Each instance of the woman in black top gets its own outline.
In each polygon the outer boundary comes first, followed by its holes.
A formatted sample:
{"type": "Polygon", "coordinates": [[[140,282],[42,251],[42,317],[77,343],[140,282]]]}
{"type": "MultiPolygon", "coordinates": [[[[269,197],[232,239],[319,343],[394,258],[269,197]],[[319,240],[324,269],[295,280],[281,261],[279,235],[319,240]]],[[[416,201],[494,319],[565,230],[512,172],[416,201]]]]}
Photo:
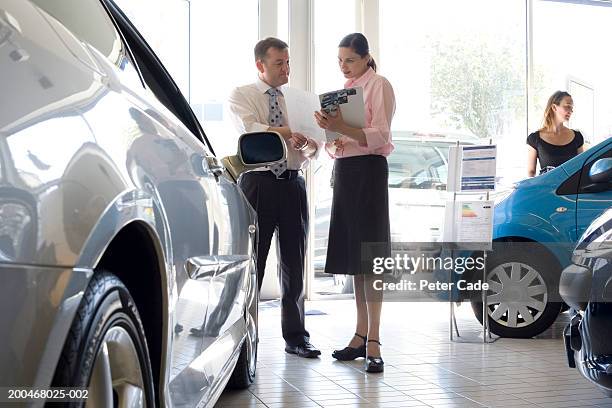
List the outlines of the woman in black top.
{"type": "Polygon", "coordinates": [[[568,128],[563,124],[570,119],[573,109],[573,101],[571,95],[563,91],[556,91],[549,99],[547,103],[544,115],[543,127],[539,130],[529,135],[527,139],[528,149],[528,176],[533,177],[536,173],[536,159],[540,164],[540,174],[560,165],[584,151],[584,140],[581,133],[568,128]]]}

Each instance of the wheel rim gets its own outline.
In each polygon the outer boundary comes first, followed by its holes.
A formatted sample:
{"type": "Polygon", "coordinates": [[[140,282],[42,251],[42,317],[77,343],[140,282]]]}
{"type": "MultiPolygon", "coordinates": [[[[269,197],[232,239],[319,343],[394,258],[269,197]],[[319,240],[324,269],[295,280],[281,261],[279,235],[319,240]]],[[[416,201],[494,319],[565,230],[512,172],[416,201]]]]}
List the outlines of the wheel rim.
{"type": "Polygon", "coordinates": [[[489,285],[489,289],[487,293],[488,313],[490,319],[501,325],[512,328],[519,328],[529,326],[542,316],[547,303],[548,297],[547,285],[541,274],[528,264],[517,262],[508,262],[497,266],[489,273],[487,281],[489,285]]]}
{"type": "Polygon", "coordinates": [[[124,328],[116,326],[112,328],[107,332],[96,356],[89,387],[89,396],[86,407],[145,407],[144,383],[139,356],[131,336],[124,328]]]}
{"type": "Polygon", "coordinates": [[[250,376],[254,376],[256,370],[257,358],[256,354],[257,352],[257,327],[252,316],[249,313],[249,318],[252,322],[247,326],[251,328],[247,333],[247,337],[245,341],[247,346],[247,353],[250,376]]]}
{"type": "Polygon", "coordinates": [[[247,339],[245,340],[247,343],[247,356],[250,376],[254,379],[257,363],[258,334],[259,316],[258,318],[259,302],[259,296],[256,283],[253,289],[253,298],[250,306],[246,313],[247,319],[247,339]]]}

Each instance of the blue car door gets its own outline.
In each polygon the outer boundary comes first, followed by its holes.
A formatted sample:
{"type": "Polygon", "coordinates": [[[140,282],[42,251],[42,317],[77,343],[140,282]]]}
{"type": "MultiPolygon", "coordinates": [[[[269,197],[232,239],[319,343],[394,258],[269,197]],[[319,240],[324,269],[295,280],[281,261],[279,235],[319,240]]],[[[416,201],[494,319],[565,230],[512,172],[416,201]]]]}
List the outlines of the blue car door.
{"type": "Polygon", "coordinates": [[[576,203],[576,237],[579,238],[592,221],[606,210],[612,206],[612,189],[608,186],[594,184],[589,177],[589,172],[593,164],[599,159],[612,157],[612,138],[610,138],[607,143],[601,144],[597,146],[586,160],[580,172],[580,178],[576,203]]]}

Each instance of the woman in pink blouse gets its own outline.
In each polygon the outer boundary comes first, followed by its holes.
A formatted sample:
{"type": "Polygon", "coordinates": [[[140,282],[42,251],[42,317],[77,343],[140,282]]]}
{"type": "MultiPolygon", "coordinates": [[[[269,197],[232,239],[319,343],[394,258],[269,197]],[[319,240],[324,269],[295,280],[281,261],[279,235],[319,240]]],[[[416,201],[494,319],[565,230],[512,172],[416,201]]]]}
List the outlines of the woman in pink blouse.
{"type": "Polygon", "coordinates": [[[382,302],[382,292],[374,289],[374,281],[382,278],[373,274],[373,258],[390,256],[390,237],[388,191],[388,166],[386,158],[393,150],[390,128],[395,109],[395,99],[392,86],[386,79],[376,73],[376,65],[370,54],[367,39],[360,32],[345,36],[339,44],[338,58],[339,66],[346,79],[345,88],[363,87],[365,108],[365,128],[354,128],[345,123],[339,109],[335,115],[324,112],[315,112],[315,119],[321,128],[339,133],[341,137],[334,142],[326,144],[326,149],[334,161],[334,187],[325,273],[354,275],[357,316],[356,333],[346,348],[332,352],[333,357],[340,360],[350,360],[360,357],[366,357],[366,372],[383,372],[384,363],[381,357],[379,331],[382,302]]]}

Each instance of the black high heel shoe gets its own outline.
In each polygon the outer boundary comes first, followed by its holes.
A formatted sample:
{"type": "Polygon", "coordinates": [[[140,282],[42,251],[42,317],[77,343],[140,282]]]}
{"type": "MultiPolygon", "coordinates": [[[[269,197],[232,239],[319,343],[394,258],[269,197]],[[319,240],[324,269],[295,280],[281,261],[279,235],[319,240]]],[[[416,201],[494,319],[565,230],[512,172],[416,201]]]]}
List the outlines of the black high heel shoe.
{"type": "Polygon", "coordinates": [[[364,340],[364,344],[356,348],[352,347],[348,347],[348,346],[343,349],[339,350],[334,350],[331,356],[336,359],[342,361],[346,361],[353,360],[359,357],[366,357],[366,347],[367,337],[355,333],[355,336],[364,340]]]}
{"type": "MultiPolygon", "coordinates": [[[[371,373],[379,373],[384,371],[384,362],[381,357],[377,357],[367,356],[365,366],[365,371],[371,373]]],[[[377,340],[367,340],[367,342],[373,342],[377,343],[381,346],[383,345],[377,340]]]]}

